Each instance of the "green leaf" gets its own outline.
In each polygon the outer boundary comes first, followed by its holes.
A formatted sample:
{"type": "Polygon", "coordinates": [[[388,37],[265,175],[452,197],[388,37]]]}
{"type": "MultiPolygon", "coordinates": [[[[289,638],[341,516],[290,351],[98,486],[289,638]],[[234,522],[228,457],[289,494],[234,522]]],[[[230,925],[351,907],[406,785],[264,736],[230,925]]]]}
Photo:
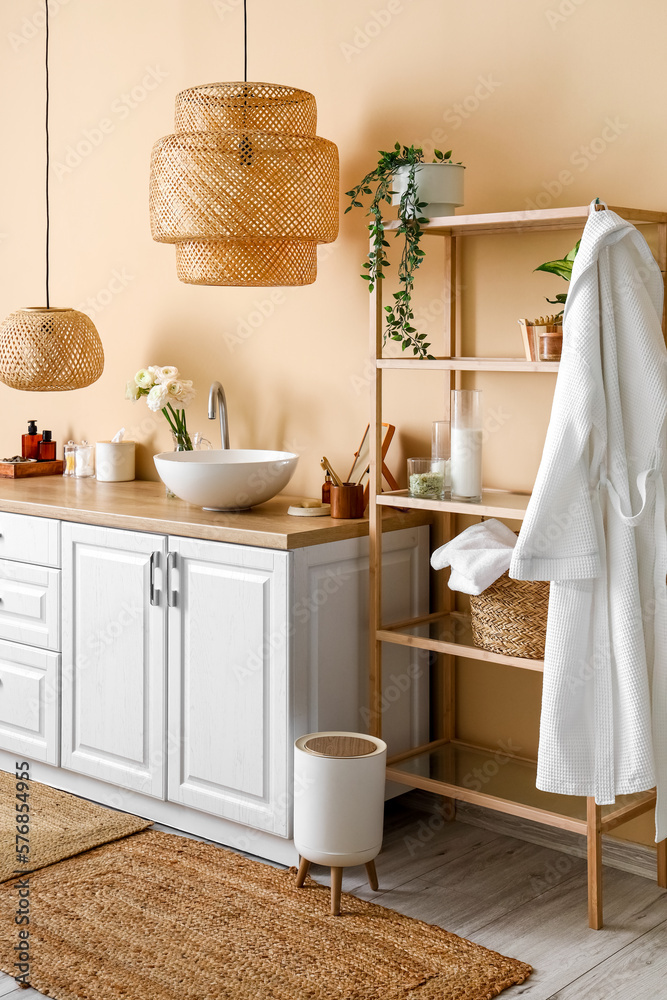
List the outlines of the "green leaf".
{"type": "Polygon", "coordinates": [[[452,154],[452,150],[450,149],[449,151],[444,154],[444,159],[448,160],[449,159],[451,158],[452,154]]]}
{"type": "Polygon", "coordinates": [[[435,157],[439,160],[443,159],[443,152],[437,149],[434,149],[434,153],[435,157]]]}
{"type": "Polygon", "coordinates": [[[568,282],[571,278],[572,268],[572,262],[564,260],[557,260],[544,263],[535,269],[535,271],[541,271],[558,275],[568,282]]]}

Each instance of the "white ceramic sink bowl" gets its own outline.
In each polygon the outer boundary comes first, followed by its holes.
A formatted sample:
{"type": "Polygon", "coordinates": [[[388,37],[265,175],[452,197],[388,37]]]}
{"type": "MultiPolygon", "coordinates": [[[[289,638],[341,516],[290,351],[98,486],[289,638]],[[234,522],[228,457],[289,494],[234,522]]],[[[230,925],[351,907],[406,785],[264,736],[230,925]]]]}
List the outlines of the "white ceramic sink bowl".
{"type": "Polygon", "coordinates": [[[178,497],[209,510],[244,510],[269,500],[284,489],[294,473],[299,455],[278,451],[228,449],[175,452],[164,452],[153,456],[157,471],[163,483],[178,497]]]}

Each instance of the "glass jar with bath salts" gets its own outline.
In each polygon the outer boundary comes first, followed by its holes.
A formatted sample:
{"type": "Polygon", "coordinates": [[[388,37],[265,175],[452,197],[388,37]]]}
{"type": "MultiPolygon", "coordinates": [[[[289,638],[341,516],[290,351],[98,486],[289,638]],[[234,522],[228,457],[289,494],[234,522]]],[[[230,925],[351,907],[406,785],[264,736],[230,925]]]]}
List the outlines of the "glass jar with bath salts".
{"type": "Polygon", "coordinates": [[[428,458],[408,458],[408,491],[411,497],[421,499],[445,499],[446,489],[445,473],[441,462],[428,458]]]}

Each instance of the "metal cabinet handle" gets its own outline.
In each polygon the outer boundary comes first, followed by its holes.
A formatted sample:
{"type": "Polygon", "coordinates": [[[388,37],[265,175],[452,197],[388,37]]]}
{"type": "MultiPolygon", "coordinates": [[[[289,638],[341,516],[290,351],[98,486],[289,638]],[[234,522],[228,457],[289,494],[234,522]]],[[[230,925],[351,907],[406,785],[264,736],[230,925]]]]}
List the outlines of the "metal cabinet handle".
{"type": "Polygon", "coordinates": [[[149,569],[150,567],[150,604],[153,606],[159,606],[161,597],[161,591],[155,587],[155,569],[159,567],[159,561],[160,555],[159,551],[155,551],[150,554],[149,569]]]}
{"type": "Polygon", "coordinates": [[[177,607],[177,603],[178,591],[172,588],[172,570],[176,570],[177,557],[177,553],[173,551],[169,551],[167,558],[167,598],[169,607],[177,607]]]}

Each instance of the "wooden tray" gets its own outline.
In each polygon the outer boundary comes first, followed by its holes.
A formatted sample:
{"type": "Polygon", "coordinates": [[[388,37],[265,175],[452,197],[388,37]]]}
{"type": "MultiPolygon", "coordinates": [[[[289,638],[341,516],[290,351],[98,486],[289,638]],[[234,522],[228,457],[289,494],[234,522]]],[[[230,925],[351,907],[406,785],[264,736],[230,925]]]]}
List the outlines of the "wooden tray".
{"type": "Polygon", "coordinates": [[[55,460],[53,461],[14,463],[4,462],[0,462],[0,478],[21,478],[34,476],[63,475],[63,460],[55,460]]]}

